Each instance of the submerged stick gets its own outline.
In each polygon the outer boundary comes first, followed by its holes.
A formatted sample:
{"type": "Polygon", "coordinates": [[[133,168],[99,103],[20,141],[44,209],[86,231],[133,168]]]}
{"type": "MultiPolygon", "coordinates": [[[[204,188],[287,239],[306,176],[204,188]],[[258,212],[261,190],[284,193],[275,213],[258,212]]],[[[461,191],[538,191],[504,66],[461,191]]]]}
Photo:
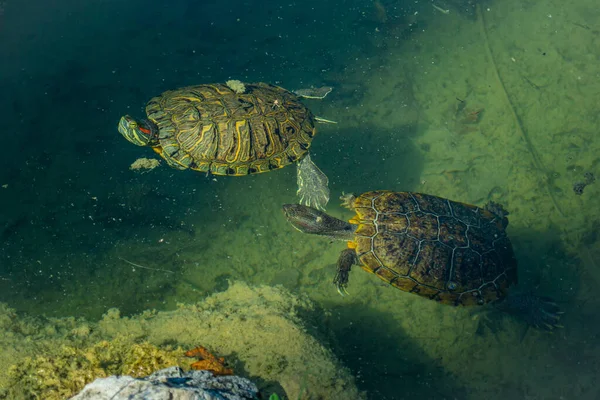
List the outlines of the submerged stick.
{"type": "Polygon", "coordinates": [[[444,14],[448,15],[450,12],[450,10],[448,9],[444,9],[436,5],[437,4],[432,4],[433,8],[443,13],[444,14]]]}
{"type": "Polygon", "coordinates": [[[481,6],[477,3],[476,7],[478,20],[485,45],[486,51],[493,67],[494,74],[503,94],[513,117],[518,132],[525,142],[527,149],[532,156],[534,163],[539,172],[543,175],[545,185],[554,206],[561,216],[565,216],[560,207],[549,185],[549,181],[542,161],[523,126],[519,117],[516,113],[503,81],[500,75],[489,43],[485,21],[481,10],[481,6]]]}
{"type": "Polygon", "coordinates": [[[127,260],[123,258],[119,257],[119,259],[133,266],[144,269],[158,271],[173,273],[175,273],[174,271],[163,269],[153,268],[140,265],[127,260]]]}

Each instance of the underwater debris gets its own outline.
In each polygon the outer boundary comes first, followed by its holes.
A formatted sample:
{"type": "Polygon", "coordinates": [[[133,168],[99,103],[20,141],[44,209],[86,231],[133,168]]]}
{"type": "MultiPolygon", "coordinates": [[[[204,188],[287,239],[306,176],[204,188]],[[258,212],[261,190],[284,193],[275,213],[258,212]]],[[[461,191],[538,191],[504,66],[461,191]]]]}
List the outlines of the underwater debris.
{"type": "Polygon", "coordinates": [[[576,195],[582,195],[585,188],[587,186],[596,181],[594,174],[590,172],[586,172],[584,175],[584,181],[582,182],[577,182],[573,184],[573,191],[574,191],[576,195]]]}
{"type": "Polygon", "coordinates": [[[450,14],[450,9],[444,9],[434,3],[432,5],[434,9],[446,15],[450,14]]]}
{"type": "Polygon", "coordinates": [[[467,101],[457,98],[458,102],[455,107],[455,124],[454,131],[459,134],[463,134],[471,132],[475,132],[479,131],[479,128],[475,126],[481,121],[484,113],[484,107],[477,105],[473,106],[467,105],[467,101]]]}
{"type": "MultiPolygon", "coordinates": [[[[315,99],[324,99],[333,89],[333,87],[327,86],[321,87],[313,87],[302,89],[295,90],[294,93],[299,96],[306,98],[315,99]]],[[[336,123],[336,122],[325,120],[326,122],[336,123]]]]}
{"type": "Polygon", "coordinates": [[[226,85],[235,92],[235,93],[240,94],[244,93],[246,90],[245,84],[238,80],[228,80],[227,82],[226,80],[226,85]]]}
{"type": "Polygon", "coordinates": [[[143,158],[139,158],[131,164],[129,168],[129,169],[133,171],[137,171],[143,173],[148,172],[159,166],[160,162],[160,161],[156,159],[143,158]]]}
{"type": "Polygon", "coordinates": [[[221,357],[218,358],[211,353],[203,346],[199,346],[195,348],[186,352],[184,356],[191,357],[199,357],[202,359],[193,363],[191,366],[192,369],[197,370],[204,370],[212,372],[215,375],[233,375],[233,369],[225,367],[225,359],[221,357]]]}

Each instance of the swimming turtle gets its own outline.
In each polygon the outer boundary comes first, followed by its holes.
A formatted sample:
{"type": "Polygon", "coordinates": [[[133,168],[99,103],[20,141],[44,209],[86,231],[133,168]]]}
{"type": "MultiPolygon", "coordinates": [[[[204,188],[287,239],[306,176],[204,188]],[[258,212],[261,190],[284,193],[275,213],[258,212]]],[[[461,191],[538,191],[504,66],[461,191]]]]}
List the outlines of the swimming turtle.
{"type": "Polygon", "coordinates": [[[300,97],[323,98],[331,91],[330,87],[303,89],[294,93],[280,87],[264,83],[245,84],[234,79],[223,84],[218,83],[193,86],[165,92],[149,101],[146,107],[147,119],[136,120],[128,115],[122,117],[118,125],[119,132],[132,143],[139,146],[149,146],[165,160],[169,166],[181,170],[188,169],[220,175],[240,176],[271,171],[297,162],[298,195],[302,204],[323,210],[329,199],[328,178],[311,160],[308,150],[316,131],[315,122],[334,122],[314,116],[310,110],[299,101],[300,97]]]}
{"type": "Polygon", "coordinates": [[[530,293],[509,293],[508,288],[517,283],[517,262],[506,229],[508,222],[506,211],[499,204],[491,202],[483,208],[425,194],[407,192],[371,191],[357,196],[351,195],[342,196],[343,205],[357,213],[347,223],[315,209],[301,205],[288,204],[283,206],[284,213],[289,222],[299,231],[348,241],[348,248],[340,253],[334,282],[341,294],[345,294],[351,266],[356,264],[396,288],[446,304],[470,306],[502,301],[502,309],[519,312],[528,322],[537,327],[550,330],[558,326],[561,311],[550,299],[538,297],[530,293]]]}

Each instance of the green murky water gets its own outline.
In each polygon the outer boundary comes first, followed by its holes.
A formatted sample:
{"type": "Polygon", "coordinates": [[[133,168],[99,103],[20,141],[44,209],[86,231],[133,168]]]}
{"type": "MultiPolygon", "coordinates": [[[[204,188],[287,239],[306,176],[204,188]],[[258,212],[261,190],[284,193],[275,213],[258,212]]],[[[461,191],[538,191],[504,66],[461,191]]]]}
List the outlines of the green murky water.
{"type": "Polygon", "coordinates": [[[111,1],[21,2],[8,0],[0,3],[0,101],[3,155],[0,164],[0,300],[25,315],[98,319],[110,308],[119,308],[124,315],[136,315],[148,309],[171,310],[179,303],[193,303],[228,287],[230,281],[283,286],[294,293],[303,293],[331,314],[332,322],[316,328],[335,339],[331,349],[351,371],[369,399],[448,398],[597,399],[600,389],[594,382],[600,367],[598,308],[600,284],[599,184],[591,184],[578,196],[572,188],[588,172],[599,174],[600,49],[598,43],[600,12],[592,0],[522,2],[453,0],[406,2],[379,0],[276,2],[111,1]],[[341,298],[331,283],[335,262],[345,244],[304,236],[287,225],[279,207],[295,200],[295,169],[291,167],[267,174],[237,178],[213,177],[161,167],[140,175],[128,169],[133,160],[152,153],[127,143],[116,131],[117,120],[125,113],[141,116],[145,102],[162,91],[192,84],[228,81],[266,81],[291,89],[329,84],[335,90],[325,99],[304,101],[316,114],[339,122],[321,127],[311,149],[312,158],[330,178],[332,197],[328,212],[343,219],[352,216],[335,201],[341,193],[382,189],[423,192],[479,205],[494,199],[510,211],[509,233],[518,256],[520,285],[556,299],[564,310],[563,328],[551,335],[531,330],[509,316],[483,315],[438,304],[399,291],[358,270],[352,273],[349,297],[341,298]]]}

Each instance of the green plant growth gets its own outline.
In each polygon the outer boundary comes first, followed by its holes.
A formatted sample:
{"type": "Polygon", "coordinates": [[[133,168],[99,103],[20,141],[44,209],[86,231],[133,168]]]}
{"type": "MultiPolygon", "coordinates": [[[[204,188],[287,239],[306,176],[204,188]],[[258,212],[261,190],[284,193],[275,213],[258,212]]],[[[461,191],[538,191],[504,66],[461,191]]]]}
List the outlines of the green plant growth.
{"type": "Polygon", "coordinates": [[[111,341],[100,341],[88,347],[63,346],[59,348],[44,351],[44,356],[28,357],[21,364],[12,366],[9,371],[10,386],[5,393],[0,393],[0,398],[15,399],[40,399],[55,400],[68,398],[81,391],[86,384],[98,378],[114,375],[129,375],[135,377],[144,377],[158,370],[166,367],[186,364],[182,348],[159,348],[147,342],[137,342],[132,337],[120,336],[111,341]]]}

